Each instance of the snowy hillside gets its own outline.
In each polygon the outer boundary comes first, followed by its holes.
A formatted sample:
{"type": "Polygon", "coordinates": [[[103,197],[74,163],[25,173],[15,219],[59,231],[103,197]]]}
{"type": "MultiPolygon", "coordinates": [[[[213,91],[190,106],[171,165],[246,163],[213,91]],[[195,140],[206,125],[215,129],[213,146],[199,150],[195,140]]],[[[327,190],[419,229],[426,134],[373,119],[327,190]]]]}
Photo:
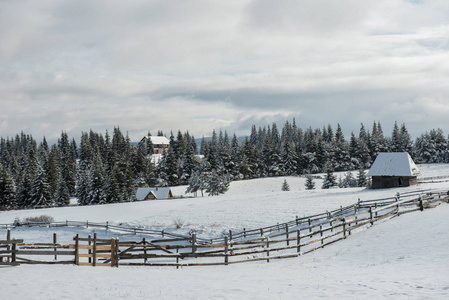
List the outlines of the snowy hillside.
{"type": "MultiPolygon", "coordinates": [[[[69,266],[24,265],[17,267],[0,267],[0,281],[8,284],[2,287],[2,295],[7,295],[7,299],[59,299],[64,298],[81,299],[142,298],[178,299],[291,299],[300,297],[367,298],[371,299],[388,298],[446,298],[449,294],[449,260],[445,254],[449,246],[449,205],[443,204],[437,208],[409,214],[378,224],[343,241],[298,258],[218,267],[194,267],[181,269],[136,267],[100,268],[69,266]]],[[[57,221],[72,220],[121,223],[155,229],[164,229],[184,233],[194,228],[201,237],[217,237],[223,230],[261,227],[291,220],[297,215],[302,216],[323,212],[356,202],[358,198],[364,200],[395,196],[396,192],[449,189],[449,182],[429,183],[402,189],[369,190],[360,188],[320,190],[321,180],[315,180],[318,190],[308,191],[304,189],[305,179],[296,177],[282,177],[233,182],[227,194],[215,197],[204,197],[91,206],[0,212],[0,224],[13,222],[17,218],[41,215],[50,215],[57,221]],[[286,192],[280,190],[285,178],[288,182],[292,191],[286,192]],[[182,220],[182,229],[175,230],[174,219],[182,220]]],[[[50,240],[54,229],[21,228],[12,230],[12,236],[30,241],[50,240]]],[[[449,175],[449,165],[419,165],[423,177],[449,175]]],[[[70,240],[78,229],[58,229],[58,236],[70,240]]],[[[185,187],[175,187],[174,193],[181,196],[184,192],[185,187]]],[[[0,230],[0,237],[5,237],[6,231],[0,230]]],[[[84,228],[82,234],[90,234],[84,228]]]]}

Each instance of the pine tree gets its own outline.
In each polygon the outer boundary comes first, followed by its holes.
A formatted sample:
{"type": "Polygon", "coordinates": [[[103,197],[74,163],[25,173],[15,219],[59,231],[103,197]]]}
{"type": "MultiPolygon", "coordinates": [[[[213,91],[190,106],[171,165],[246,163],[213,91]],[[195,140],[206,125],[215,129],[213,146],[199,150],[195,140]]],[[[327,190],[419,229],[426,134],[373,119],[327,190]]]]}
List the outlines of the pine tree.
{"type": "Polygon", "coordinates": [[[224,194],[229,188],[230,182],[231,182],[231,178],[229,175],[223,174],[222,175],[218,174],[214,169],[209,175],[207,179],[207,183],[206,190],[209,196],[216,196],[220,194],[224,194]]]}
{"type": "Polygon", "coordinates": [[[146,154],[149,155],[153,155],[154,153],[154,146],[152,142],[151,135],[151,134],[149,131],[147,136],[146,143],[146,154]]]}
{"type": "Polygon", "coordinates": [[[332,171],[328,168],[328,170],[326,174],[325,178],[323,182],[322,189],[328,189],[332,187],[334,187],[338,185],[335,177],[332,171]]]}
{"type": "Polygon", "coordinates": [[[192,144],[187,144],[185,148],[182,160],[182,174],[180,178],[180,183],[183,184],[187,184],[191,175],[192,175],[194,169],[196,164],[192,146],[190,145],[192,144]]]}
{"type": "Polygon", "coordinates": [[[54,198],[52,194],[45,174],[42,168],[39,165],[37,173],[32,183],[30,198],[30,204],[32,208],[41,207],[52,207],[54,203],[54,198]]]}
{"type": "Polygon", "coordinates": [[[58,206],[68,206],[70,203],[70,195],[65,183],[61,177],[60,178],[57,185],[57,186],[55,198],[55,205],[58,206]]]}
{"type": "Polygon", "coordinates": [[[188,187],[187,188],[185,192],[186,193],[194,193],[195,197],[197,197],[198,190],[199,191],[201,191],[202,196],[204,196],[203,191],[207,188],[206,181],[206,174],[200,171],[195,171],[189,179],[188,187]]]}
{"type": "Polygon", "coordinates": [[[357,185],[357,181],[354,177],[352,173],[353,172],[347,172],[345,175],[344,179],[342,181],[341,188],[347,188],[356,187],[357,185]]]}
{"type": "Polygon", "coordinates": [[[281,188],[282,191],[290,191],[290,187],[286,179],[285,178],[281,188]]]}
{"type": "Polygon", "coordinates": [[[95,204],[102,204],[106,203],[106,192],[105,177],[105,173],[103,165],[97,152],[94,158],[93,164],[90,169],[90,179],[89,188],[88,203],[86,203],[90,205],[95,204]]]}
{"type": "Polygon", "coordinates": [[[295,158],[294,153],[291,149],[289,138],[287,137],[285,140],[282,155],[282,162],[281,169],[283,174],[285,175],[289,175],[296,174],[296,156],[295,158]]]}
{"type": "Polygon", "coordinates": [[[1,163],[0,164],[0,210],[11,209],[13,209],[17,207],[15,188],[14,182],[12,177],[6,168],[3,167],[1,163]]]}
{"type": "Polygon", "coordinates": [[[306,182],[305,184],[306,190],[311,190],[315,189],[315,181],[314,183],[312,175],[308,174],[306,177],[306,182]]]}
{"type": "Polygon", "coordinates": [[[367,185],[367,179],[365,171],[363,169],[359,169],[357,177],[357,186],[360,187],[366,187],[367,185]]]}

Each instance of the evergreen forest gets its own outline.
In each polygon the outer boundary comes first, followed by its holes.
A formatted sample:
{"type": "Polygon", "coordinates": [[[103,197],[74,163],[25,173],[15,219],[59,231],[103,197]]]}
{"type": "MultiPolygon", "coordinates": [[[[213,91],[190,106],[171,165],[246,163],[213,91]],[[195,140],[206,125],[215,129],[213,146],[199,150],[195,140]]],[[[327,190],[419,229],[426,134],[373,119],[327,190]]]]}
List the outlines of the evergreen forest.
{"type": "MultiPolygon", "coordinates": [[[[138,143],[132,143],[127,134],[123,134],[119,127],[114,128],[111,136],[107,130],[104,134],[92,131],[82,133],[79,142],[63,131],[56,144],[49,145],[44,137],[39,143],[29,134],[21,133],[12,138],[0,138],[0,209],[37,208],[69,205],[71,197],[76,197],[79,205],[87,205],[136,201],[136,187],[188,185],[187,192],[206,191],[210,196],[225,192],[231,181],[266,177],[292,175],[308,175],[309,188],[314,188],[310,174],[326,172],[326,182],[336,183],[331,172],[359,170],[359,177],[354,179],[350,172],[339,185],[343,187],[367,184],[362,172],[371,165],[379,152],[409,152],[416,163],[449,163],[449,144],[441,129],[433,129],[412,140],[405,124],[399,125],[395,122],[391,136],[385,136],[380,122],[374,122],[369,130],[362,123],[358,133],[352,132],[349,137],[345,137],[339,123],[335,129],[330,125],[319,128],[298,128],[294,118],[279,128],[276,123],[263,127],[252,126],[250,135],[241,140],[234,134],[230,137],[226,131],[213,131],[211,139],[201,138],[199,147],[195,138],[187,132],[169,133],[169,148],[156,160],[150,133],[138,143]]],[[[163,132],[158,131],[157,135],[163,136],[163,132]]]]}

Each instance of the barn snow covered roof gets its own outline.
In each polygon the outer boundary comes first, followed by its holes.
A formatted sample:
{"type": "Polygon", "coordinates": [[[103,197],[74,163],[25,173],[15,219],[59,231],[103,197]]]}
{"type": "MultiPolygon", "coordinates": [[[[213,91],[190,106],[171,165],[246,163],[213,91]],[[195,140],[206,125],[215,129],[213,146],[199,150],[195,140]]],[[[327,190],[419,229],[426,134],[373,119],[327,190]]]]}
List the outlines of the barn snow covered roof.
{"type": "Polygon", "coordinates": [[[419,170],[408,153],[406,152],[397,152],[393,153],[379,153],[372,166],[366,176],[416,176],[420,173],[419,170]]]}
{"type": "Polygon", "coordinates": [[[136,194],[137,201],[138,200],[144,200],[148,195],[150,192],[154,195],[156,199],[160,200],[165,199],[169,199],[171,195],[171,191],[169,187],[161,187],[155,188],[157,187],[152,187],[150,188],[138,188],[136,194]]]}

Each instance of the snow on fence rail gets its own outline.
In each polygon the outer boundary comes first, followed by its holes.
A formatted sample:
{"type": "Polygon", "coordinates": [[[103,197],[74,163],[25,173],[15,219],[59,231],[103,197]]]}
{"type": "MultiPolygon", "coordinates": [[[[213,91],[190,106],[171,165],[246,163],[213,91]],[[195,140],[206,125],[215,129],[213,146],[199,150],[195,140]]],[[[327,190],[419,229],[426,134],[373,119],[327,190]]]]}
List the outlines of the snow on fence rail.
{"type": "MultiPolygon", "coordinates": [[[[449,203],[449,191],[442,192],[411,193],[389,198],[363,201],[328,212],[293,220],[288,222],[267,227],[237,232],[230,231],[226,236],[207,241],[198,239],[194,231],[189,237],[146,230],[145,232],[157,232],[162,235],[160,239],[144,239],[137,241],[121,241],[117,239],[99,239],[95,234],[86,238],[74,236],[74,244],[59,244],[55,233],[52,243],[26,243],[21,239],[12,239],[8,228],[6,240],[0,240],[0,265],[35,264],[73,264],[89,266],[170,266],[181,267],[185,266],[224,265],[255,261],[278,259],[303,255],[344,239],[351,235],[354,231],[366,228],[381,220],[386,220],[402,214],[434,207],[444,202],[449,203]],[[60,256],[69,256],[68,260],[60,260],[60,256]]],[[[88,226],[105,226],[112,230],[123,227],[108,224],[88,223],[88,226]]]]}

